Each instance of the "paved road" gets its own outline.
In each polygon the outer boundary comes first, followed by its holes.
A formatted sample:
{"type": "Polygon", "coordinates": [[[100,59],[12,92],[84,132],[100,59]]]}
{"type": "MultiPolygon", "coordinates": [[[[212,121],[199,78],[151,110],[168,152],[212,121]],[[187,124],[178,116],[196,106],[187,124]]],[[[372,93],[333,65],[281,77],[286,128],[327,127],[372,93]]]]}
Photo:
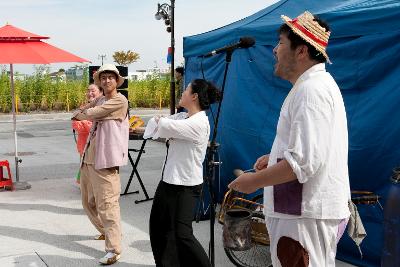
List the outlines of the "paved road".
{"type": "MultiPolygon", "coordinates": [[[[91,240],[96,232],[82,210],[79,189],[73,186],[73,178],[77,171],[79,160],[70,126],[70,114],[54,114],[18,116],[18,147],[23,161],[20,165],[20,180],[29,182],[33,188],[24,191],[0,192],[0,267],[54,266],[98,266],[97,259],[103,256],[103,242],[91,240]]],[[[148,221],[152,201],[134,204],[134,200],[144,199],[144,194],[135,178],[130,188],[135,190],[139,189],[141,193],[124,196],[120,198],[123,233],[123,254],[120,262],[117,266],[154,266],[148,234],[148,221]]],[[[140,162],[139,171],[149,195],[153,196],[160,177],[160,173],[165,153],[164,143],[149,141],[146,146],[146,152],[140,162]]],[[[0,114],[0,160],[8,159],[12,164],[14,160],[13,151],[14,151],[11,116],[0,114]]],[[[221,267],[233,266],[223,251],[221,226],[216,222],[215,231],[216,266],[221,267]]],[[[195,234],[203,246],[207,249],[210,235],[208,220],[193,225],[195,234]]],[[[146,120],[154,114],[168,113],[168,110],[145,110],[132,112],[131,114],[138,114],[146,120]]],[[[124,189],[131,171],[131,166],[121,168],[121,183],[124,189]]],[[[130,148],[138,148],[141,141],[130,141],[130,148]]],[[[350,267],[350,265],[337,261],[336,267],[350,267]]]]}
{"type": "MultiPolygon", "coordinates": [[[[79,156],[76,150],[75,143],[71,128],[70,113],[57,113],[54,114],[19,115],[17,122],[18,149],[19,157],[23,161],[19,166],[21,181],[31,181],[45,179],[54,179],[74,177],[77,171],[79,163],[79,156]]],[[[15,169],[13,130],[12,117],[9,115],[0,115],[0,160],[8,160],[12,165],[13,173],[15,169]]],[[[167,114],[169,110],[131,110],[131,114],[138,114],[146,121],[156,114],[167,114]]],[[[159,168],[161,163],[141,166],[144,170],[155,170],[159,168]]],[[[124,168],[120,171],[124,174],[130,172],[129,168],[124,168]]],[[[135,146],[138,141],[131,141],[131,145],[135,146]]],[[[155,160],[162,163],[162,157],[160,154],[160,160],[155,160]]],[[[148,144],[149,147],[155,144],[148,144]]],[[[142,157],[146,157],[145,153],[142,157]]]]}

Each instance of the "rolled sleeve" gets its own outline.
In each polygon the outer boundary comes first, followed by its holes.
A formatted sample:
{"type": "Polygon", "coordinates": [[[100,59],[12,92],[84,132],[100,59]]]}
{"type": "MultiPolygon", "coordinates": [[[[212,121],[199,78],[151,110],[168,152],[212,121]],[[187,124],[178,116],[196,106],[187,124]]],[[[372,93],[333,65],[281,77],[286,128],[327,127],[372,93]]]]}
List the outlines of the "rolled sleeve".
{"type": "Polygon", "coordinates": [[[326,162],[331,140],[331,135],[332,131],[331,126],[331,117],[332,112],[330,106],[323,103],[317,104],[315,102],[303,101],[296,107],[294,107],[293,114],[294,118],[290,133],[288,147],[284,152],[284,156],[296,175],[299,182],[304,183],[316,175],[321,167],[326,162]]]}
{"type": "MultiPolygon", "coordinates": [[[[88,109],[83,112],[89,119],[94,120],[101,120],[106,118],[112,113],[121,109],[125,104],[125,100],[119,97],[115,97],[110,99],[101,105],[93,107],[88,109]]],[[[113,119],[115,118],[110,118],[113,119]]]]}
{"type": "Polygon", "coordinates": [[[104,97],[100,97],[76,110],[73,114],[71,119],[79,120],[80,121],[86,120],[90,120],[94,119],[92,117],[87,115],[86,112],[87,109],[95,107],[98,103],[104,99],[104,97]]]}
{"type": "Polygon", "coordinates": [[[165,136],[160,136],[160,133],[163,133],[158,131],[159,129],[159,124],[160,120],[164,119],[177,120],[182,120],[187,118],[187,113],[182,112],[176,114],[165,116],[157,116],[160,118],[156,121],[155,117],[151,118],[148,122],[143,136],[146,139],[150,138],[157,139],[165,136]]]}
{"type": "Polygon", "coordinates": [[[174,138],[192,141],[196,142],[201,138],[201,134],[203,133],[201,125],[197,122],[189,119],[185,120],[177,120],[166,118],[160,118],[158,125],[158,130],[155,136],[163,138],[174,138]]]}
{"type": "Polygon", "coordinates": [[[148,121],[143,137],[145,139],[151,138],[156,139],[158,138],[155,138],[155,133],[156,135],[158,125],[154,118],[152,118],[148,121]]]}
{"type": "Polygon", "coordinates": [[[182,112],[168,117],[162,117],[158,120],[156,132],[154,134],[153,138],[165,138],[167,139],[172,138],[190,141],[194,143],[203,143],[207,139],[208,141],[209,131],[209,124],[207,116],[203,110],[189,117],[187,113],[182,112]]]}
{"type": "Polygon", "coordinates": [[[81,111],[79,109],[78,111],[74,113],[72,118],[73,118],[79,121],[88,120],[92,120],[92,118],[81,111]]]}

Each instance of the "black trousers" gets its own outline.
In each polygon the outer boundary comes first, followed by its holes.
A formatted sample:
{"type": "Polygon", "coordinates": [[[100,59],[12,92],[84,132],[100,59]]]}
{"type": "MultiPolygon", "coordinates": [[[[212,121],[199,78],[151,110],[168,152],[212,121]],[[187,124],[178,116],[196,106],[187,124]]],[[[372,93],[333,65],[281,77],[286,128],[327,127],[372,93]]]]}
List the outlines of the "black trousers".
{"type": "Polygon", "coordinates": [[[193,234],[192,223],[196,201],[199,197],[202,185],[190,186],[173,185],[161,181],[158,186],[155,194],[150,216],[150,239],[156,266],[169,267],[209,267],[210,265],[207,255],[203,248],[193,234]]]}

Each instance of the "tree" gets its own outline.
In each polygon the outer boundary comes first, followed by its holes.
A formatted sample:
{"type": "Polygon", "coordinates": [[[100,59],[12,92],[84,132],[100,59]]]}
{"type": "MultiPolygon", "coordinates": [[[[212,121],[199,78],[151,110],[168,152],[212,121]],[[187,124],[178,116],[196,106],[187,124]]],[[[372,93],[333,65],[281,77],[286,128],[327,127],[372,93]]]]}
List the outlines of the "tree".
{"type": "Polygon", "coordinates": [[[140,58],[139,54],[133,51],[129,50],[125,51],[118,51],[114,52],[113,56],[114,62],[115,62],[120,65],[125,66],[127,66],[132,63],[136,62],[140,58]]]}

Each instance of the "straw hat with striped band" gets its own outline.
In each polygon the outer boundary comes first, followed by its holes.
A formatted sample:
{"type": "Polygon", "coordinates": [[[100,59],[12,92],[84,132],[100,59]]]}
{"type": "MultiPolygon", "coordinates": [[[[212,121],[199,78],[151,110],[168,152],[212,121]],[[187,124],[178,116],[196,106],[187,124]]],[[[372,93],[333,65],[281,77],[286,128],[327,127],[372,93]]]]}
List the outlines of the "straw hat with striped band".
{"type": "Polygon", "coordinates": [[[284,15],[281,15],[282,20],[298,35],[307,42],[317,49],[326,59],[328,63],[331,63],[328,56],[326,52],[326,48],[328,44],[328,40],[331,33],[323,27],[316,21],[314,20],[314,16],[308,11],[306,11],[300,15],[296,18],[292,19],[284,15]]]}

